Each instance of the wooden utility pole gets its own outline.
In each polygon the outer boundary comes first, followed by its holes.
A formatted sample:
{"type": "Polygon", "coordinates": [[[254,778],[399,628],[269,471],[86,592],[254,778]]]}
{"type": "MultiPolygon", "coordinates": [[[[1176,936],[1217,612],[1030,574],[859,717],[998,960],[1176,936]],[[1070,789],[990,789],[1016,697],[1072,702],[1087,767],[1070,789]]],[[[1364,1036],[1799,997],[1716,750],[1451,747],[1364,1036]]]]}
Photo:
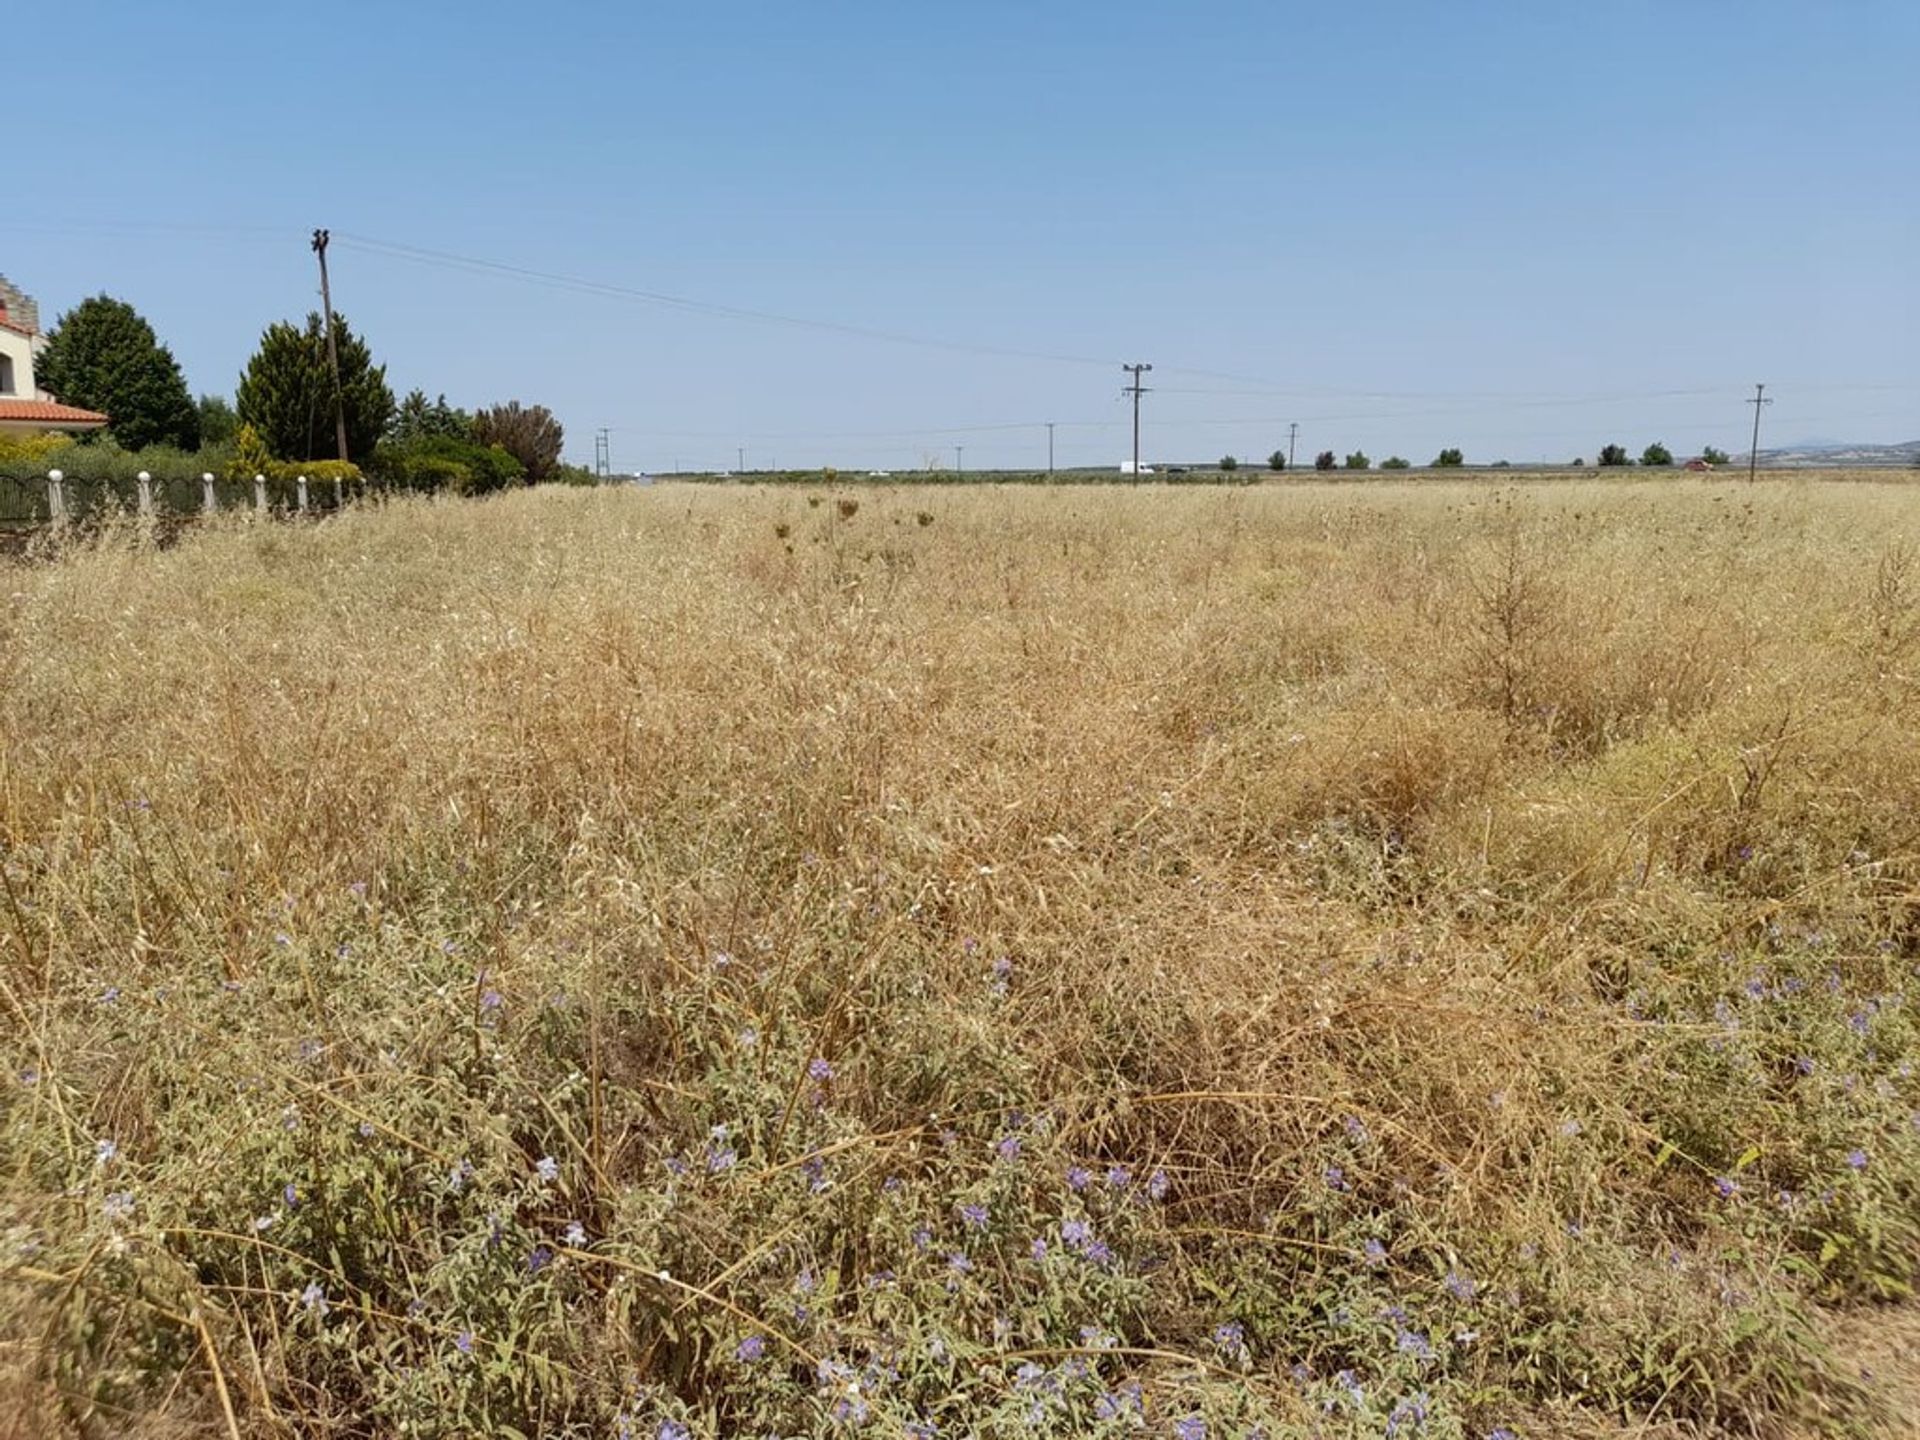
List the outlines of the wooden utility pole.
{"type": "Polygon", "coordinates": [[[1764,397],[1765,384],[1756,384],[1756,397],[1746,402],[1754,407],[1754,420],[1750,453],[1749,476],[1750,484],[1756,478],[1757,464],[1757,451],[1762,407],[1772,401],[1764,397]]]}
{"type": "Polygon", "coordinates": [[[1298,422],[1289,424],[1289,440],[1287,454],[1288,470],[1294,469],[1294,460],[1295,440],[1297,436],[1298,422]]]}
{"type": "Polygon", "coordinates": [[[1140,476],[1140,398],[1148,389],[1141,384],[1141,376],[1153,368],[1151,364],[1123,364],[1122,369],[1131,375],[1131,383],[1121,391],[1123,396],[1130,395],[1132,400],[1132,473],[1136,479],[1140,476]]]}
{"type": "Polygon", "coordinates": [[[1049,421],[1046,425],[1048,436],[1048,475],[1053,475],[1055,471],[1055,453],[1054,442],[1055,422],[1049,421]]]}
{"type": "Polygon", "coordinates": [[[331,237],[326,229],[314,229],[310,246],[318,257],[321,288],[325,318],[325,333],[333,391],[334,411],[338,457],[342,463],[350,460],[333,309],[331,304],[326,252],[331,237]]]}

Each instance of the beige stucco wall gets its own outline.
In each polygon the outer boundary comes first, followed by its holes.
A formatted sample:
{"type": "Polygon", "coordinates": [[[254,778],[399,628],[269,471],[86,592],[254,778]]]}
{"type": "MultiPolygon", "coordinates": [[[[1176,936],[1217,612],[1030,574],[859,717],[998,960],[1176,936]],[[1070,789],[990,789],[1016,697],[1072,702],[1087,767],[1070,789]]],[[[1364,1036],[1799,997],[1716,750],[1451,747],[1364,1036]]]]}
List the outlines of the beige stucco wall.
{"type": "Polygon", "coordinates": [[[0,353],[12,361],[13,378],[12,398],[25,399],[36,398],[33,365],[33,347],[30,338],[0,326],[0,353]]]}

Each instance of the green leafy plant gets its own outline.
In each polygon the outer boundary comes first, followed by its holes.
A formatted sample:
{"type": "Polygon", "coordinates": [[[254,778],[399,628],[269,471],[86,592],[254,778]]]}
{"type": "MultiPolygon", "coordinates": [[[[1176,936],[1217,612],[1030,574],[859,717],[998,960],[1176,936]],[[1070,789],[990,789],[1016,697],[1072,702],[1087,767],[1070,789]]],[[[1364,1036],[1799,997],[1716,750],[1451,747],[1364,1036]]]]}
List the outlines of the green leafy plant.
{"type": "MultiPolygon", "coordinates": [[[[238,419],[253,426],[274,457],[285,460],[337,458],[334,390],[322,316],[310,313],[303,329],[281,321],[266,330],[237,387],[238,419]]],[[[358,465],[368,463],[393,414],[396,402],[385,378],[385,367],[375,365],[369,348],[337,312],[334,317],[340,373],[340,399],[346,425],[349,458],[358,465]]]]}

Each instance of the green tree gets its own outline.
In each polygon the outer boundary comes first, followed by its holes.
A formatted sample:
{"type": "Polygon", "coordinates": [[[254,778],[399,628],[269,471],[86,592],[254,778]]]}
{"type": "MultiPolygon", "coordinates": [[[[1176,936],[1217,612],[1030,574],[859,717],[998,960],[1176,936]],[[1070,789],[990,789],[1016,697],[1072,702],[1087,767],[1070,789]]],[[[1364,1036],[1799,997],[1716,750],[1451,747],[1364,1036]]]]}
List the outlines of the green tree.
{"type": "Polygon", "coordinates": [[[1346,468],[1350,470],[1368,470],[1371,466],[1371,460],[1361,451],[1354,451],[1347,456],[1344,463],[1346,468]]]}
{"type": "Polygon", "coordinates": [[[1320,471],[1331,471],[1336,467],[1337,459],[1333,451],[1327,450],[1318,453],[1315,458],[1315,470],[1320,471]]]}
{"type": "Polygon", "coordinates": [[[1230,473],[1238,470],[1239,462],[1236,456],[1229,454],[1220,459],[1218,467],[1221,471],[1230,473]]]}
{"type": "Polygon", "coordinates": [[[1730,460],[1729,454],[1710,445],[1704,448],[1701,458],[1709,465],[1719,466],[1728,464],[1730,460]]]}
{"type": "Polygon", "coordinates": [[[1455,468],[1463,466],[1464,462],[1463,451],[1458,448],[1444,448],[1438,454],[1433,463],[1436,468],[1455,468]]]}
{"type": "Polygon", "coordinates": [[[1571,464],[1572,468],[1583,468],[1586,463],[1583,456],[1577,456],[1572,459],[1571,464]]]}
{"type": "MultiPolygon", "coordinates": [[[[303,329],[285,321],[269,326],[241,378],[236,397],[239,419],[255,427],[275,458],[292,461],[337,458],[333,390],[322,318],[317,312],[309,315],[303,329]]],[[[386,381],[384,366],[375,366],[369,349],[336,311],[334,318],[340,367],[340,386],[350,459],[357,465],[367,465],[395,410],[394,396],[386,381]]]]}
{"type": "Polygon", "coordinates": [[[1270,471],[1281,472],[1287,468],[1287,457],[1285,452],[1281,450],[1275,450],[1268,458],[1267,464],[1270,471]]]}
{"type": "Polygon", "coordinates": [[[1403,457],[1391,456],[1381,462],[1381,469],[1386,470],[1405,470],[1410,468],[1410,462],[1403,457]]]}
{"type": "Polygon", "coordinates": [[[1639,463],[1643,466],[1651,468],[1666,467],[1673,465],[1672,453],[1662,444],[1655,442],[1648,445],[1645,449],[1639,463]]]}
{"type": "Polygon", "coordinates": [[[196,406],[199,418],[199,442],[201,446],[223,445],[233,440],[240,423],[231,403],[224,396],[204,395],[198,398],[196,406]]]}
{"type": "Polygon", "coordinates": [[[520,462],[529,484],[545,480],[559,462],[564,436],[563,427],[544,405],[523,406],[518,400],[477,412],[473,422],[473,435],[482,445],[497,445],[520,462]]]}
{"type": "Polygon", "coordinates": [[[271,472],[273,460],[257,430],[252,425],[241,423],[235,433],[233,439],[233,452],[226,468],[227,478],[231,480],[246,481],[271,472]]]}
{"type": "Polygon", "coordinates": [[[1631,465],[1632,461],[1623,447],[1617,444],[1608,444],[1600,451],[1598,463],[1603,468],[1625,467],[1631,465]]]}
{"type": "Polygon", "coordinates": [[[387,428],[385,439],[401,444],[432,437],[472,439],[475,420],[468,412],[449,405],[443,392],[432,402],[428,401],[423,391],[416,388],[401,401],[387,428]]]}
{"type": "Polygon", "coordinates": [[[102,294],[84,301],[58,320],[34,366],[39,383],[63,403],[106,413],[109,433],[124,449],[135,450],[160,443],[191,451],[200,444],[200,418],[179,367],[169,349],[160,343],[150,324],[127,303],[102,294]]]}

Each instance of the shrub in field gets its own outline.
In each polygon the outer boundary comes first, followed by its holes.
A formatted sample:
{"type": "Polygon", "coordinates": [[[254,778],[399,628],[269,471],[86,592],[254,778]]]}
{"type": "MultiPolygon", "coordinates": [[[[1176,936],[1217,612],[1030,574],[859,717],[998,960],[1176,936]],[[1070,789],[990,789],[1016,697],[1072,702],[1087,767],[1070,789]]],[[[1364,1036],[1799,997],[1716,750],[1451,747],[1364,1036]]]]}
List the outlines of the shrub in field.
{"type": "Polygon", "coordinates": [[[1336,467],[1337,460],[1333,450],[1320,451],[1315,460],[1315,468],[1319,471],[1330,471],[1336,467]]]}
{"type": "Polygon", "coordinates": [[[1672,454],[1662,443],[1654,442],[1646,447],[1639,462],[1642,466],[1652,468],[1672,466],[1673,462],[1672,454]]]}
{"type": "Polygon", "coordinates": [[[1386,470],[1404,470],[1410,468],[1410,462],[1403,457],[1391,456],[1381,462],[1381,469],[1386,470]]]}
{"type": "Polygon", "coordinates": [[[1231,473],[1238,469],[1239,463],[1238,458],[1230,454],[1222,457],[1218,463],[1218,469],[1224,472],[1231,473]]]}
{"type": "Polygon", "coordinates": [[[1287,458],[1284,450],[1276,450],[1269,455],[1267,463],[1269,470],[1276,472],[1283,472],[1287,467],[1287,458]]]}
{"type": "Polygon", "coordinates": [[[517,459],[500,447],[447,435],[428,435],[412,441],[383,443],[376,452],[368,469],[383,484],[398,488],[431,492],[441,490],[464,495],[489,494],[523,482],[525,472],[517,459]]]}
{"type": "Polygon", "coordinates": [[[1440,451],[1433,463],[1435,468],[1458,468],[1464,464],[1463,452],[1457,448],[1445,448],[1440,451]]]}
{"type": "Polygon", "coordinates": [[[1613,468],[1630,466],[1633,462],[1623,447],[1617,444],[1608,444],[1599,453],[1598,464],[1604,468],[1613,468]]]}
{"type": "Polygon", "coordinates": [[[1371,462],[1364,452],[1358,451],[1350,453],[1345,459],[1344,468],[1351,470],[1366,470],[1370,468],[1371,462]]]}
{"type": "Polygon", "coordinates": [[[1728,464],[1730,460],[1728,453],[1709,445],[1703,449],[1701,458],[1709,465],[1720,466],[1728,464]]]}
{"type": "Polygon", "coordinates": [[[250,424],[242,423],[235,434],[232,453],[225,468],[225,478],[231,481],[251,481],[255,476],[266,475],[271,471],[275,463],[257,429],[250,424]]]}

